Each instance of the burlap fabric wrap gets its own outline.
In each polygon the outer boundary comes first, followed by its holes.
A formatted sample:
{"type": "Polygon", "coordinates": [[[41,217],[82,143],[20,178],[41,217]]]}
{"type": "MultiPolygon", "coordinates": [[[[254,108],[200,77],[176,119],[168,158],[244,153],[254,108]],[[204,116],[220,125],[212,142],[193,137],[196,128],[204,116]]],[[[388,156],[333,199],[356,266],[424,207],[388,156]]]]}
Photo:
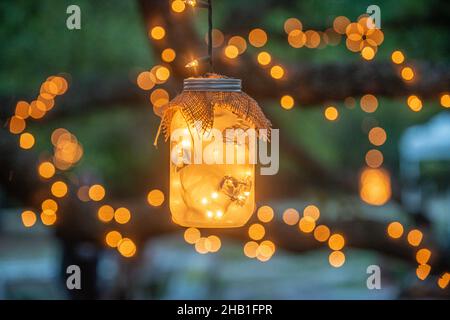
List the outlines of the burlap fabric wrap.
{"type": "Polygon", "coordinates": [[[212,128],[214,120],[214,108],[217,106],[227,109],[235,114],[239,117],[251,123],[255,128],[260,137],[269,139],[271,124],[264,114],[256,101],[245,93],[241,91],[241,81],[216,74],[207,74],[202,77],[185,79],[183,91],[172,100],[164,106],[159,109],[157,113],[161,117],[161,121],[155,141],[155,146],[161,132],[163,132],[166,142],[170,136],[170,127],[172,119],[176,111],[180,111],[186,121],[190,125],[194,125],[197,121],[201,121],[201,129],[203,132],[212,128]],[[267,135],[262,135],[258,129],[267,129],[267,135]],[[213,81],[205,81],[211,79],[213,81]]]}

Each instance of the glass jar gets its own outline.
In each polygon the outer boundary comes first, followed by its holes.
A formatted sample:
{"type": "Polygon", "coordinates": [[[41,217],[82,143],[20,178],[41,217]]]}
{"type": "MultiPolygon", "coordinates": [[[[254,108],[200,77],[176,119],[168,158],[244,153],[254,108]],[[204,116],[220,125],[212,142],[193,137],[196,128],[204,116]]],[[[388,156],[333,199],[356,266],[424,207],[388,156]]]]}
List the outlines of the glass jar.
{"type": "Polygon", "coordinates": [[[204,131],[200,122],[189,123],[181,110],[174,112],[170,125],[170,209],[173,221],[178,224],[186,227],[215,228],[238,227],[244,225],[251,217],[255,208],[255,174],[256,140],[254,126],[221,102],[212,103],[210,107],[213,111],[213,120],[212,127],[204,131]]]}

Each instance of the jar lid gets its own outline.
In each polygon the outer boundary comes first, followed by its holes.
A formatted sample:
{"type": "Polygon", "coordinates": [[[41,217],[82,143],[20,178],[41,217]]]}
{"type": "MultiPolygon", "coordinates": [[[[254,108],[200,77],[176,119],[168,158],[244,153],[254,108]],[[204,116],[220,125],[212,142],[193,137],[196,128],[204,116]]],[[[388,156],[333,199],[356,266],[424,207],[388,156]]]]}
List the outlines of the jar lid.
{"type": "Polygon", "coordinates": [[[220,92],[241,92],[241,79],[229,78],[218,77],[216,78],[190,78],[184,79],[183,86],[183,91],[197,91],[220,92]]]}

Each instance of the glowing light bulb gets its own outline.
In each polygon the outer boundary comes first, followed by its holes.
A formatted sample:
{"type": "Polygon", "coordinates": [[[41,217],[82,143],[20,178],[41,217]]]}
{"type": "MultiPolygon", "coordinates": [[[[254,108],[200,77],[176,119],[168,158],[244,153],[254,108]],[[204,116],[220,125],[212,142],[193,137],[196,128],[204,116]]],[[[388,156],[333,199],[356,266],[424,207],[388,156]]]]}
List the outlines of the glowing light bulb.
{"type": "Polygon", "coordinates": [[[213,212],[209,210],[206,212],[206,214],[208,218],[212,218],[213,216],[213,212]]]}
{"type": "Polygon", "coordinates": [[[193,60],[184,66],[187,68],[193,68],[198,67],[199,63],[199,61],[195,59],[196,60],[193,60]]]}
{"type": "Polygon", "coordinates": [[[201,202],[203,205],[207,205],[208,203],[208,199],[205,197],[204,196],[201,200],[201,202]]]}
{"type": "Polygon", "coordinates": [[[219,195],[218,194],[217,192],[213,192],[211,195],[212,200],[213,199],[217,199],[219,195]]]}
{"type": "Polygon", "coordinates": [[[186,139],[183,139],[182,142],[182,146],[186,148],[191,146],[191,141],[186,139]]]}
{"type": "Polygon", "coordinates": [[[218,218],[222,218],[223,214],[224,213],[220,210],[217,210],[216,213],[216,217],[218,218]]]}
{"type": "Polygon", "coordinates": [[[185,0],[185,3],[193,7],[195,7],[197,3],[197,1],[195,0],[185,0]]]}

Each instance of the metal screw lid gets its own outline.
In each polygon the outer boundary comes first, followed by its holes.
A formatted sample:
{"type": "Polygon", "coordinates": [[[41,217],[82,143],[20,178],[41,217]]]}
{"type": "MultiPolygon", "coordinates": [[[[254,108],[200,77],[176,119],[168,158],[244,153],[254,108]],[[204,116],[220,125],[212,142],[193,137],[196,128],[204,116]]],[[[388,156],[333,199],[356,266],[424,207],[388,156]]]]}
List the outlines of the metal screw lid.
{"type": "Polygon", "coordinates": [[[233,78],[188,78],[184,79],[183,86],[183,91],[198,91],[221,92],[241,92],[241,80],[233,78]]]}

